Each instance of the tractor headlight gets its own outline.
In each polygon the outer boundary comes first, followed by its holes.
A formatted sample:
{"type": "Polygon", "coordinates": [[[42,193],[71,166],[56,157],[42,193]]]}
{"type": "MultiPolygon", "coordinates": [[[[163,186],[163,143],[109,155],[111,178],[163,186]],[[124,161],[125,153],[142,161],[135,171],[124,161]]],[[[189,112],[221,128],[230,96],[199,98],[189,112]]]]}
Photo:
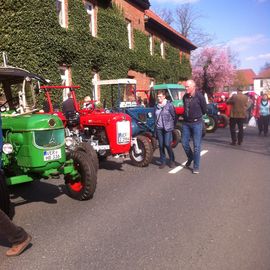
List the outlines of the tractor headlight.
{"type": "Polygon", "coordinates": [[[65,143],[67,147],[69,147],[73,145],[74,143],[74,139],[71,137],[66,137],[65,139],[65,143]]]}
{"type": "Polygon", "coordinates": [[[9,153],[10,155],[13,151],[13,147],[12,144],[7,143],[3,145],[3,152],[8,155],[9,153]]]}

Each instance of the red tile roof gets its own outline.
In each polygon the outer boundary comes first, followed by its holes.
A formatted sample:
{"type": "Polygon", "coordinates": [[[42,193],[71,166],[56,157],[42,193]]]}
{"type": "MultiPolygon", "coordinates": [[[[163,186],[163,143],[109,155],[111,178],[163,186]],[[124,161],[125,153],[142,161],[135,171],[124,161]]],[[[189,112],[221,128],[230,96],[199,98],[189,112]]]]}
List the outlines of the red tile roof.
{"type": "Polygon", "coordinates": [[[245,80],[249,85],[253,85],[253,81],[256,76],[255,72],[251,69],[240,69],[236,71],[237,77],[240,78],[240,77],[245,79],[245,80]]]}
{"type": "Polygon", "coordinates": [[[264,70],[259,73],[256,77],[256,79],[269,79],[270,77],[270,68],[268,68],[264,70]]]}
{"type": "Polygon", "coordinates": [[[147,10],[145,10],[145,15],[149,17],[160,24],[161,25],[166,28],[170,31],[176,35],[180,38],[184,40],[192,46],[192,47],[197,48],[193,43],[177,31],[167,23],[160,17],[151,10],[149,9],[147,10]]]}

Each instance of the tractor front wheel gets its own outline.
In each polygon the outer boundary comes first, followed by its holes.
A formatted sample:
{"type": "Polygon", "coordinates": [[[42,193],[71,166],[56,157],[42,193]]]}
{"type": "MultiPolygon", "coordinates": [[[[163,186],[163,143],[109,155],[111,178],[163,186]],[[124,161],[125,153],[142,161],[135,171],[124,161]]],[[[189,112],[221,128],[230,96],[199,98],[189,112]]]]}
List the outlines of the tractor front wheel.
{"type": "Polygon", "coordinates": [[[152,159],[153,155],[153,149],[152,144],[150,139],[142,135],[139,135],[135,138],[137,138],[137,141],[138,149],[136,149],[136,145],[132,145],[131,149],[130,150],[130,158],[132,162],[135,166],[141,167],[145,167],[148,166],[152,159]]]}
{"type": "Polygon", "coordinates": [[[5,212],[9,217],[10,213],[10,198],[8,189],[6,184],[6,180],[3,172],[0,172],[0,209],[5,212]]]}
{"type": "Polygon", "coordinates": [[[222,128],[226,128],[229,122],[229,120],[228,116],[224,114],[220,114],[218,117],[218,127],[222,128]]]}
{"type": "Polygon", "coordinates": [[[208,115],[208,117],[209,121],[205,123],[206,128],[206,132],[208,133],[212,133],[215,132],[216,128],[217,130],[218,125],[216,117],[215,117],[212,115],[208,115]]]}
{"type": "Polygon", "coordinates": [[[87,200],[92,199],[96,188],[97,180],[97,172],[93,165],[91,160],[84,151],[73,151],[69,153],[69,158],[73,160],[74,169],[78,172],[78,175],[75,177],[71,175],[65,175],[65,181],[68,192],[71,197],[78,200],[87,200]]]}
{"type": "Polygon", "coordinates": [[[91,160],[93,165],[96,170],[97,171],[98,171],[99,165],[99,163],[96,151],[93,148],[90,144],[86,142],[84,142],[80,143],[77,147],[77,150],[85,152],[91,160]]]}

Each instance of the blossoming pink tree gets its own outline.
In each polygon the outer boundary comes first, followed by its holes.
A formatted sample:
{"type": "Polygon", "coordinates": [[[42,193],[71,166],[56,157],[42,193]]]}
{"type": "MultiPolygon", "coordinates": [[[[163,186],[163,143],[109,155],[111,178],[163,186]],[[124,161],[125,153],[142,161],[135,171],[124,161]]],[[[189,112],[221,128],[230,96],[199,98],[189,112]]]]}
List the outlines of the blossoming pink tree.
{"type": "Polygon", "coordinates": [[[196,82],[197,88],[208,94],[208,96],[212,96],[213,92],[225,86],[229,86],[233,84],[235,74],[235,70],[233,66],[232,59],[228,49],[224,48],[216,47],[210,47],[206,48],[203,48],[194,53],[192,60],[192,75],[195,82],[196,82]]]}

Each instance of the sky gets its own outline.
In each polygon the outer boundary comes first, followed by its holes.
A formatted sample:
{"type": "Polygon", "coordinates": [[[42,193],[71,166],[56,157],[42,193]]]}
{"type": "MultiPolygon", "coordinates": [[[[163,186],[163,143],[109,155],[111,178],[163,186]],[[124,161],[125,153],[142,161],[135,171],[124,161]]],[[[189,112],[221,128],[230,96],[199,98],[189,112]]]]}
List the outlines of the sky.
{"type": "Polygon", "coordinates": [[[189,3],[196,12],[203,16],[196,23],[204,32],[214,36],[213,45],[218,45],[223,44],[226,46],[231,48],[232,52],[236,54],[239,64],[237,68],[242,69],[252,69],[257,74],[266,62],[270,63],[270,0],[168,0],[150,0],[151,6],[150,8],[155,10],[165,8],[169,9],[173,11],[182,4],[189,3]]]}

